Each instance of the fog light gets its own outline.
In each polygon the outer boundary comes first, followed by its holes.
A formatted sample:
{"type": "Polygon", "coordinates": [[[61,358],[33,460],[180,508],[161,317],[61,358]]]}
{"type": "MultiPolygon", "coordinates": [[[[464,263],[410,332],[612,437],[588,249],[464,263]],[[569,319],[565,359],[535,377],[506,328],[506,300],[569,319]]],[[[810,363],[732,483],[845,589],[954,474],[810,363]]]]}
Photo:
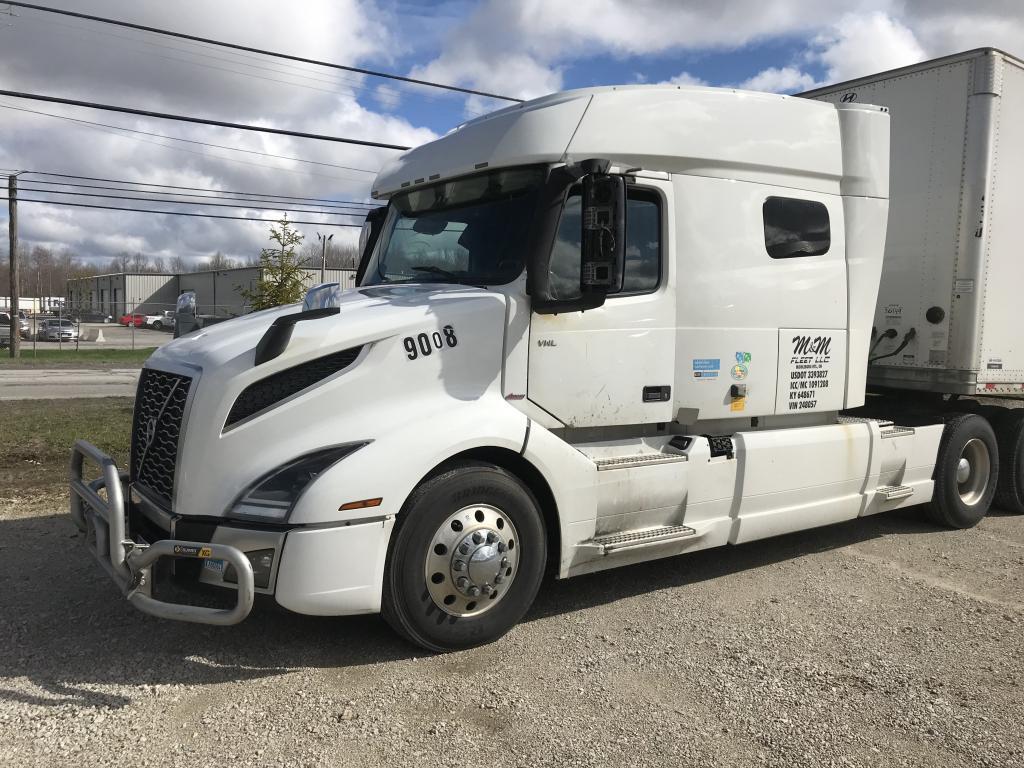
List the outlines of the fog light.
{"type": "MultiPolygon", "coordinates": [[[[268,588],[269,586],[275,550],[271,549],[265,549],[243,553],[252,566],[255,587],[262,588],[268,588]]],[[[228,564],[224,572],[223,581],[227,583],[237,584],[237,574],[233,565],[228,564]]]]}

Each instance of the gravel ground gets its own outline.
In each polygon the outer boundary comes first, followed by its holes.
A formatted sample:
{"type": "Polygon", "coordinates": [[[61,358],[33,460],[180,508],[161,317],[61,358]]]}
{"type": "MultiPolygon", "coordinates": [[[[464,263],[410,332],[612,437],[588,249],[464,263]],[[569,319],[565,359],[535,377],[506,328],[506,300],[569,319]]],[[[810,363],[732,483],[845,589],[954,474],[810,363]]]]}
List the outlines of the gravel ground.
{"type": "Polygon", "coordinates": [[[266,604],[236,628],[208,628],[158,621],[131,610],[85,550],[67,515],[62,494],[27,492],[17,499],[0,495],[0,719],[0,766],[228,765],[759,766],[1024,766],[1024,519],[994,513],[974,530],[954,532],[931,528],[912,510],[723,550],[695,554],[546,585],[528,618],[499,643],[467,652],[429,658],[397,639],[378,617],[312,618],[293,615],[266,604]]]}

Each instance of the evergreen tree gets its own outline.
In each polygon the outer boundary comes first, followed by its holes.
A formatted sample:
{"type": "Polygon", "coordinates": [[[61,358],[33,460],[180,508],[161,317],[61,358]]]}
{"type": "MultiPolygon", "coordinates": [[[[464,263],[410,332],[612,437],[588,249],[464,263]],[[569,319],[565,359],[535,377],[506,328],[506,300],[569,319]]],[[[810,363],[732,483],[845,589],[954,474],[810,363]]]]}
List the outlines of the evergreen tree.
{"type": "Polygon", "coordinates": [[[304,271],[296,254],[296,249],[304,238],[302,234],[294,230],[285,216],[276,226],[271,227],[270,240],[277,245],[262,250],[259,261],[260,276],[254,289],[240,288],[241,295],[256,311],[301,301],[304,289],[304,271]]]}

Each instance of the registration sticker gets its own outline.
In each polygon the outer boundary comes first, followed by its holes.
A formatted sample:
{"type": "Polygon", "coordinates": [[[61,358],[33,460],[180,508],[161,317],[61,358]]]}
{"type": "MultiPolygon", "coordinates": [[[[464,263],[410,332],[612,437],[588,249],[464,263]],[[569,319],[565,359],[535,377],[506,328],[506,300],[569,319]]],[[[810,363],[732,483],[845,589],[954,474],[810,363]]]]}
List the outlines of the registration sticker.
{"type": "Polygon", "coordinates": [[[225,567],[225,561],[220,559],[205,559],[203,565],[204,569],[210,572],[223,575],[225,567]]]}

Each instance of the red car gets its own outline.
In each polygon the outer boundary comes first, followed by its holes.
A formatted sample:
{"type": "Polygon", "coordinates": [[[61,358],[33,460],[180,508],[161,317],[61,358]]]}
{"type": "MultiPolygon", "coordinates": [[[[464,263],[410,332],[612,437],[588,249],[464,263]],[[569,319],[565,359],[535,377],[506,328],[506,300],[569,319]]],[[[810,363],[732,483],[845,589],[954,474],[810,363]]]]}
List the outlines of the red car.
{"type": "Polygon", "coordinates": [[[133,314],[126,314],[120,317],[118,323],[127,327],[134,325],[137,329],[145,326],[146,315],[137,313],[133,314]]]}

